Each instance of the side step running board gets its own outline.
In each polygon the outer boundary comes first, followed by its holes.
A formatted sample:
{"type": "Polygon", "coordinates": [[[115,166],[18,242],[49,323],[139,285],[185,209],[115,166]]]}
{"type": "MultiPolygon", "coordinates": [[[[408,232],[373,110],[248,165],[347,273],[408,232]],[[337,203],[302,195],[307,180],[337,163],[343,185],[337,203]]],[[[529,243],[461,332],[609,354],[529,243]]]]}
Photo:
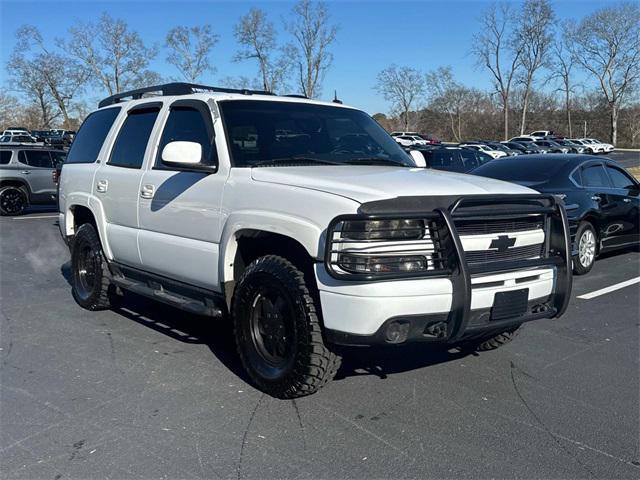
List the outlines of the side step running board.
{"type": "Polygon", "coordinates": [[[221,294],[145,272],[118,264],[111,264],[110,269],[112,273],[111,280],[113,284],[123,289],[164,303],[194,314],[213,317],[222,317],[226,309],[224,300],[221,294]]]}

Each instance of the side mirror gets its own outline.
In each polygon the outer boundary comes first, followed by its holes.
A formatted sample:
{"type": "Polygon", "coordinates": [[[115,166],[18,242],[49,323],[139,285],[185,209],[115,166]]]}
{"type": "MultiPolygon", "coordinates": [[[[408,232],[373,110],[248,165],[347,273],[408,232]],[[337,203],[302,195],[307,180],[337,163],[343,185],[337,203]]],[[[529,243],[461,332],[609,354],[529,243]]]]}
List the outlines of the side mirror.
{"type": "Polygon", "coordinates": [[[163,163],[173,166],[192,167],[201,165],[202,153],[202,147],[199,143],[186,141],[175,141],[167,144],[162,151],[161,158],[163,163]]]}
{"type": "Polygon", "coordinates": [[[417,150],[411,150],[409,153],[410,155],[414,161],[417,167],[424,168],[428,167],[427,166],[426,160],[421,152],[417,150]]]}

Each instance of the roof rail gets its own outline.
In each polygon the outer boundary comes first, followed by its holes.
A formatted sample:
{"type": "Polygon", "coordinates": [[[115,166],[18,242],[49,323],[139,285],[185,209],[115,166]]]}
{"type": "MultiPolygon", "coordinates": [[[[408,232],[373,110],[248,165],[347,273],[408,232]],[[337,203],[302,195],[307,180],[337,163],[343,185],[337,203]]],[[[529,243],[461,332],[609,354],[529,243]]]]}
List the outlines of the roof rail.
{"type": "Polygon", "coordinates": [[[99,102],[99,108],[119,103],[125,99],[130,98],[132,100],[143,98],[147,94],[156,94],[151,96],[161,96],[184,95],[202,92],[210,92],[231,93],[247,95],[257,94],[266,95],[274,95],[272,92],[247,89],[236,89],[210,86],[179,82],[162,84],[118,93],[106,98],[99,102]]]}

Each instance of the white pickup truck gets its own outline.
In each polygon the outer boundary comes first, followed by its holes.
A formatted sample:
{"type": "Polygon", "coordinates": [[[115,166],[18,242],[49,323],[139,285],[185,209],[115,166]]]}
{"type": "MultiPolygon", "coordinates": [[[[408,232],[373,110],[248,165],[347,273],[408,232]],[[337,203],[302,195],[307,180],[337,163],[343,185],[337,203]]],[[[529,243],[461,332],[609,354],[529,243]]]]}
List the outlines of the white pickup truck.
{"type": "Polygon", "coordinates": [[[571,261],[564,208],[554,199],[520,186],[490,179],[422,168],[366,113],[343,105],[244,90],[234,90],[183,84],[169,84],[119,94],[104,100],[81,126],[60,175],[60,230],[71,249],[73,298],[88,310],[109,308],[121,290],[130,290],[188,311],[232,321],[241,362],[256,386],[274,397],[293,398],[314,392],[334,377],[347,346],[380,344],[401,345],[409,342],[442,343],[477,350],[491,349],[509,341],[524,322],[561,316],[568,303],[571,286],[571,261]]]}

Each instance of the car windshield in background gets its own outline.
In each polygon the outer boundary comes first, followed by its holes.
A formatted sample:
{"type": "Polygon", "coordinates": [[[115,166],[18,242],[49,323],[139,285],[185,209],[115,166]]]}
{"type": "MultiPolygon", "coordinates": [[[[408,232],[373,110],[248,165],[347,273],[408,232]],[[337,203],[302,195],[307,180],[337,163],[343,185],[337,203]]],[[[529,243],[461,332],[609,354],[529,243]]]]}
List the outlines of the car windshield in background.
{"type": "Polygon", "coordinates": [[[232,156],[233,166],[238,167],[285,165],[305,163],[317,165],[329,164],[415,166],[412,160],[393,139],[373,119],[363,112],[347,108],[321,105],[255,100],[240,100],[220,102],[232,156]]]}
{"type": "Polygon", "coordinates": [[[545,182],[555,175],[555,174],[565,163],[558,161],[557,156],[541,155],[542,158],[522,160],[513,157],[493,162],[489,162],[473,170],[472,174],[508,181],[520,181],[532,184],[545,182]]]}

